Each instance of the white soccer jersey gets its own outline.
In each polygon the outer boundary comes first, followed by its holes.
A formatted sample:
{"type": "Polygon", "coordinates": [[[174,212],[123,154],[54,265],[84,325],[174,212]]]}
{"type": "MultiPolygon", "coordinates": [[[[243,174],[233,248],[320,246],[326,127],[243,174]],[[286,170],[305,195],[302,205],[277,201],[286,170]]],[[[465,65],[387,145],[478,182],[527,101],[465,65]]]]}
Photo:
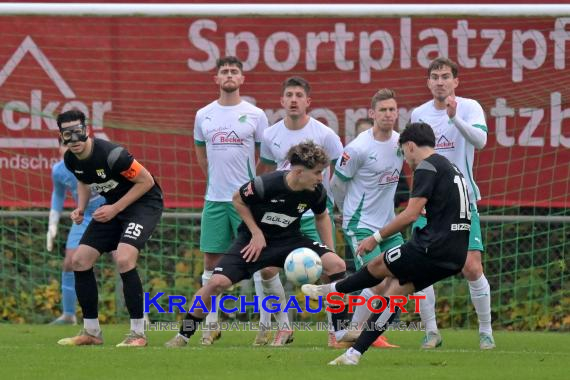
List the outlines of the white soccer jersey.
{"type": "Polygon", "coordinates": [[[208,184],[205,199],[211,201],[231,201],[233,194],[242,185],[255,177],[255,144],[260,143],[264,130],[268,125],[267,117],[262,110],[245,101],[235,106],[223,106],[215,101],[197,111],[194,128],[194,134],[195,144],[201,146],[205,145],[208,162],[208,184]]]}
{"type": "MultiPolygon", "coordinates": [[[[290,164],[286,157],[288,152],[291,147],[305,141],[310,140],[317,144],[322,146],[332,162],[337,160],[342,153],[343,147],[339,137],[333,130],[317,120],[311,117],[308,123],[301,130],[291,130],[286,127],[283,119],[264,131],[261,146],[261,159],[277,165],[277,170],[285,170],[290,168],[290,164]]],[[[328,167],[323,173],[323,182],[331,203],[333,200],[332,194],[330,190],[330,171],[328,167]]],[[[303,216],[313,216],[312,211],[308,210],[303,216]]]]}
{"type": "MultiPolygon", "coordinates": [[[[412,111],[411,122],[417,122],[421,121],[430,125],[434,132],[436,140],[436,152],[444,156],[458,167],[468,182],[468,189],[470,200],[473,203],[481,199],[479,189],[476,184],[473,174],[473,164],[475,147],[468,141],[463,136],[459,130],[452,122],[447,114],[446,110],[439,110],[435,108],[433,100],[430,100],[412,111]]],[[[469,125],[483,130],[488,131],[486,124],[484,112],[482,108],[478,102],[472,99],[456,97],[457,104],[457,115],[469,125]]]]}
{"type": "Polygon", "coordinates": [[[373,133],[373,128],[361,133],[350,143],[346,146],[340,160],[336,162],[335,173],[340,179],[347,182],[347,191],[344,202],[343,215],[343,228],[353,230],[364,228],[374,231],[381,229],[395,217],[394,206],[394,199],[403,163],[403,155],[399,153],[398,144],[399,134],[394,131],[390,139],[382,142],[375,139],[373,133]]]}

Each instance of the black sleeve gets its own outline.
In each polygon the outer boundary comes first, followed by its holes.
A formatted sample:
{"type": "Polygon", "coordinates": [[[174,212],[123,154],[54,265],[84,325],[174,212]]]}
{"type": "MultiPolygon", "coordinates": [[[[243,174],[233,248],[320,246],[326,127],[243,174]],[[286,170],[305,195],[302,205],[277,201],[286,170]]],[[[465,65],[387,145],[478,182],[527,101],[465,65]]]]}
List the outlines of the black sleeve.
{"type": "Polygon", "coordinates": [[[430,163],[424,160],[418,166],[414,172],[414,177],[412,193],[412,198],[421,197],[429,199],[432,197],[436,177],[437,173],[437,169],[430,163]]]}
{"type": "Polygon", "coordinates": [[[314,213],[315,214],[321,214],[326,210],[327,202],[327,193],[325,188],[321,185],[319,185],[316,190],[315,192],[317,193],[314,199],[314,201],[310,208],[314,213]]]}
{"type": "Polygon", "coordinates": [[[262,177],[258,177],[253,180],[246,183],[239,188],[239,193],[243,202],[248,205],[254,204],[263,201],[265,194],[265,183],[262,177]]]}
{"type": "Polygon", "coordinates": [[[117,146],[110,151],[107,158],[107,162],[113,173],[120,174],[126,170],[130,168],[135,158],[124,148],[120,146],[117,146]]]}

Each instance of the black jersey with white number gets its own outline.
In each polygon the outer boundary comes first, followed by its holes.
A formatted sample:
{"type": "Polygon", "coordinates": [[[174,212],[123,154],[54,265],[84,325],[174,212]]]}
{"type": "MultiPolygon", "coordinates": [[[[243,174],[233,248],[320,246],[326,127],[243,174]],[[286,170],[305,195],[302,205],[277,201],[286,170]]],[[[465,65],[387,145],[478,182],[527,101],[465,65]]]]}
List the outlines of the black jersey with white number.
{"type": "Polygon", "coordinates": [[[438,154],[434,154],[421,162],[414,172],[412,197],[422,197],[427,198],[426,210],[427,226],[415,232],[412,238],[413,243],[424,249],[428,249],[430,254],[437,255],[438,251],[442,252],[441,247],[445,252],[455,247],[466,250],[469,234],[471,217],[469,207],[469,200],[465,180],[459,169],[444,157],[438,154]]]}
{"type": "MultiPolygon", "coordinates": [[[[300,235],[300,220],[302,215],[310,209],[316,214],[322,214],[326,209],[326,191],[323,185],[319,184],[314,191],[294,191],[287,185],[286,180],[287,171],[278,171],[262,175],[243,185],[239,191],[242,200],[250,209],[256,222],[266,237],[278,237],[300,235]]],[[[247,226],[242,222],[238,231],[249,233],[247,226]]]]}
{"type": "MultiPolygon", "coordinates": [[[[80,181],[85,184],[89,185],[92,191],[99,193],[105,198],[108,205],[116,202],[134,186],[134,183],[125,177],[125,172],[129,170],[134,160],[133,156],[124,148],[117,144],[102,139],[94,138],[92,151],[89,157],[85,159],[79,159],[69,150],[65,153],[64,160],[66,166],[75,176],[80,181]]],[[[138,200],[162,200],[162,192],[156,181],[153,187],[138,200]]]]}

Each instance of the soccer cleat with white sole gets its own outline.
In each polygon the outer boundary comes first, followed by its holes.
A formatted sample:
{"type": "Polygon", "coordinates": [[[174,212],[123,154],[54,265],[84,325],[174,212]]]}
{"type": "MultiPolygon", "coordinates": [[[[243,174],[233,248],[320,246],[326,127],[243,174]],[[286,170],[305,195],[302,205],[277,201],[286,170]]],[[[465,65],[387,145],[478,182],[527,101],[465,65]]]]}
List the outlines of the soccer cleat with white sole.
{"type": "Polygon", "coordinates": [[[344,365],[358,365],[360,358],[358,355],[345,352],[341,355],[332,361],[327,364],[330,365],[339,366],[344,365]]]}
{"type": "Polygon", "coordinates": [[[96,345],[100,345],[103,344],[102,332],[101,331],[96,335],[92,335],[88,333],[85,329],[81,329],[77,336],[62,339],[57,342],[59,345],[70,346],[96,345]]]}
{"type": "Polygon", "coordinates": [[[273,347],[279,347],[284,346],[293,342],[294,339],[292,330],[278,330],[271,345],[273,347]]]}
{"type": "Polygon", "coordinates": [[[77,319],[75,315],[66,315],[64,314],[62,315],[51,322],[50,321],[49,325],[77,325],[77,319]]]}
{"type": "Polygon", "coordinates": [[[215,329],[217,330],[204,330],[202,334],[201,344],[204,345],[213,345],[215,341],[220,339],[222,334],[220,329],[215,329]]]}
{"type": "Polygon", "coordinates": [[[308,284],[304,284],[306,285],[302,285],[301,289],[303,293],[307,295],[312,299],[317,300],[321,296],[325,297],[328,293],[332,292],[332,288],[331,284],[318,285],[308,284]]]}
{"type": "Polygon", "coordinates": [[[253,343],[253,346],[264,346],[268,344],[271,340],[271,335],[272,337],[271,331],[267,330],[259,330],[256,335],[255,339],[253,343]]]}
{"type": "Polygon", "coordinates": [[[188,342],[182,335],[178,334],[165,343],[165,347],[168,348],[180,348],[184,347],[188,345],[188,342]]]}
{"type": "Polygon", "coordinates": [[[134,331],[131,330],[130,332],[123,341],[116,345],[116,347],[145,347],[148,345],[148,341],[146,335],[143,334],[139,334],[134,331]]]}
{"type": "Polygon", "coordinates": [[[442,344],[442,339],[441,335],[437,332],[429,331],[424,337],[421,348],[424,349],[433,349],[441,346],[442,344]]]}
{"type": "Polygon", "coordinates": [[[494,339],[492,335],[487,333],[481,333],[479,334],[480,338],[480,349],[483,350],[490,350],[495,348],[496,347],[494,339]]]}

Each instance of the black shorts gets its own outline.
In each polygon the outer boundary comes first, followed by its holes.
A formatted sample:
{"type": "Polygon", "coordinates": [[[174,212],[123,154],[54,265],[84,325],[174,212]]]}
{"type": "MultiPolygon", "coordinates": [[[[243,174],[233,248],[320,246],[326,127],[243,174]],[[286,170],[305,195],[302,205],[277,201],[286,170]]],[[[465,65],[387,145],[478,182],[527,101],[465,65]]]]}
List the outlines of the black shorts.
{"type": "Polygon", "coordinates": [[[309,248],[316,252],[320,257],[332,250],[327,246],[301,235],[291,237],[272,239],[266,239],[267,246],[262,251],[257,261],[248,263],[243,259],[243,255],[240,251],[250,242],[251,237],[243,233],[238,233],[238,236],[214,270],[214,274],[221,274],[227,277],[235,284],[243,279],[250,278],[255,272],[266,267],[283,267],[286,258],[291,251],[295,249],[304,247],[309,248]]]}
{"type": "Polygon", "coordinates": [[[430,252],[423,249],[409,242],[402,245],[392,248],[384,252],[384,261],[389,270],[398,278],[400,285],[412,282],[417,292],[441,280],[454,275],[460,273],[465,263],[467,255],[467,251],[466,247],[454,249],[454,245],[444,252],[438,250],[437,255],[430,255],[430,252]]]}
{"type": "Polygon", "coordinates": [[[121,243],[132,245],[140,251],[151,236],[162,215],[163,207],[162,201],[152,200],[146,200],[142,201],[137,201],[118,214],[111,220],[105,223],[98,222],[93,219],[88,226],[80,242],[97,250],[101,253],[110,252],[117,249],[118,244],[121,243]]]}

